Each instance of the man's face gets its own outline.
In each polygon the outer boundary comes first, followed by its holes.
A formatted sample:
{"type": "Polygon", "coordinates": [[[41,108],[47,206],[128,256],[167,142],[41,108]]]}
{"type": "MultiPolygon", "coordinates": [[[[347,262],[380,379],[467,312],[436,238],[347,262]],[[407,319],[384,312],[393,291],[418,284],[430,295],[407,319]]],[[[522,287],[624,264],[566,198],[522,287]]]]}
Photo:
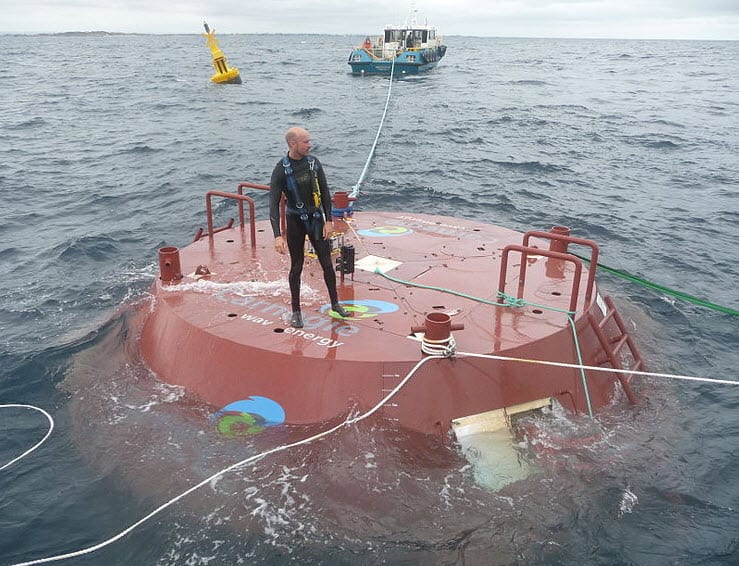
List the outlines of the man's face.
{"type": "Polygon", "coordinates": [[[310,152],[312,145],[310,136],[307,132],[299,133],[294,143],[294,149],[295,153],[303,157],[307,156],[310,152]]]}

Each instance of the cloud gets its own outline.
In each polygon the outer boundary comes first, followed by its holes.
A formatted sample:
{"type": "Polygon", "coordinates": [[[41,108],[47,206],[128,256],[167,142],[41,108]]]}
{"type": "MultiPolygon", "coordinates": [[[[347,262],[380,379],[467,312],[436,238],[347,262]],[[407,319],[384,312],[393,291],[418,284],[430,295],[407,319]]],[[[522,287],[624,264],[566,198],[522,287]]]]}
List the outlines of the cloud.
{"type": "MultiPolygon", "coordinates": [[[[152,0],[31,0],[24,2],[3,2],[0,8],[0,31],[21,33],[101,30],[132,33],[200,33],[203,20],[207,20],[219,33],[302,33],[376,35],[387,23],[405,23],[411,3],[388,0],[363,1],[315,0],[310,3],[293,0],[276,0],[258,2],[251,0],[176,1],[152,0]]],[[[514,37],[521,36],[554,37],[696,38],[739,39],[739,2],[734,0],[463,0],[418,0],[418,21],[437,25],[442,34],[514,37]]]]}

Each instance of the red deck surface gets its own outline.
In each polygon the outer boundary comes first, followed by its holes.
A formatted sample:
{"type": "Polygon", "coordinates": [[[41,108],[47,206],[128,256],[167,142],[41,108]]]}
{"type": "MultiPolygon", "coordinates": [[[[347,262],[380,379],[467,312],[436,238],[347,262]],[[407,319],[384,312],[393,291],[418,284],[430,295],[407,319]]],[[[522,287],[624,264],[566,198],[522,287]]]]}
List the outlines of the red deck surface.
{"type": "MultiPolygon", "coordinates": [[[[218,232],[178,250],[183,278],[175,282],[158,281],[153,285],[154,303],[142,336],[142,352],[147,363],[160,379],[184,386],[218,409],[255,397],[269,399],[284,410],[285,423],[317,423],[354,410],[367,410],[379,402],[422,357],[420,335],[413,336],[412,327],[422,327],[427,313],[444,313],[464,329],[452,331],[457,351],[576,363],[575,343],[566,314],[531,305],[521,307],[495,306],[502,251],[507,244],[521,244],[522,234],[504,228],[467,220],[410,213],[358,212],[343,240],[354,247],[359,265],[370,256],[399,263],[386,273],[400,283],[361,268],[338,282],[339,300],[354,314],[350,320],[332,317],[320,266],[315,258],[307,257],[303,274],[302,310],[306,327],[299,329],[289,327],[290,297],[287,282],[288,258],[275,253],[271,229],[266,221],[257,223],[256,247],[251,246],[248,229],[235,228],[218,232]],[[207,266],[212,275],[200,278],[193,275],[198,266],[207,266]]],[[[550,396],[571,408],[586,411],[584,390],[579,370],[459,356],[427,362],[381,412],[403,426],[426,432],[446,432],[452,419],[550,396]]],[[[529,257],[523,297],[529,302],[567,311],[573,286],[573,265],[539,256],[529,257]]],[[[596,301],[584,302],[587,270],[582,270],[576,320],[584,364],[599,364],[604,355],[582,310],[604,316],[596,301]]],[[[589,393],[594,409],[608,403],[614,391],[614,375],[601,372],[587,376],[589,393]]],[[[516,295],[521,254],[510,254],[505,293],[516,295]]],[[[550,241],[534,238],[529,244],[547,251],[550,241]]]]}

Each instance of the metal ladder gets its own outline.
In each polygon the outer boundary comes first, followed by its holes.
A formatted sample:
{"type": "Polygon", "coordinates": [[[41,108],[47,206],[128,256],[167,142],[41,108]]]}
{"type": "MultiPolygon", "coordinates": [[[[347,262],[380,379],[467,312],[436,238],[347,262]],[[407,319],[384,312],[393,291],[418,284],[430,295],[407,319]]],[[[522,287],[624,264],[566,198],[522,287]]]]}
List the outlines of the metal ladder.
{"type": "MultiPolygon", "coordinates": [[[[628,332],[623,320],[610,297],[605,297],[604,300],[607,307],[604,318],[598,322],[592,313],[588,313],[588,319],[606,355],[604,359],[599,360],[597,365],[602,366],[608,362],[613,369],[627,369],[637,371],[645,369],[643,360],[634,342],[628,332]],[[634,362],[632,367],[625,368],[623,362],[624,346],[628,347],[628,354],[634,362]],[[610,339],[605,327],[612,322],[616,326],[617,334],[610,339]]],[[[637,399],[630,385],[633,374],[618,373],[618,378],[630,402],[636,405],[637,399]]]]}

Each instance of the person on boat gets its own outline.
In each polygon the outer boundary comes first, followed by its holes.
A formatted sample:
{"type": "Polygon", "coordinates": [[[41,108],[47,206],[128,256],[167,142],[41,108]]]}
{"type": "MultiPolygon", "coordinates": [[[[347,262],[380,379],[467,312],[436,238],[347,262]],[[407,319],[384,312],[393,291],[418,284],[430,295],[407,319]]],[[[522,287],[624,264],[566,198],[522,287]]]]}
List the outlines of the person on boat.
{"type": "Polygon", "coordinates": [[[292,311],[291,326],[302,329],[303,325],[300,303],[300,288],[305,252],[305,237],[309,238],[322,268],[332,310],[342,317],[352,316],[338,302],[335,271],[331,259],[330,240],[332,225],[325,220],[331,218],[331,201],[325,174],[319,160],[310,154],[312,144],[309,132],[302,127],[290,127],[285,134],[288,152],[276,165],[271,175],[270,188],[270,220],[275,240],[275,250],[281,254],[289,253],[291,265],[288,278],[291,295],[291,305],[292,311]],[[281,234],[280,217],[280,200],[284,193],[286,200],[286,235],[281,234]]]}

